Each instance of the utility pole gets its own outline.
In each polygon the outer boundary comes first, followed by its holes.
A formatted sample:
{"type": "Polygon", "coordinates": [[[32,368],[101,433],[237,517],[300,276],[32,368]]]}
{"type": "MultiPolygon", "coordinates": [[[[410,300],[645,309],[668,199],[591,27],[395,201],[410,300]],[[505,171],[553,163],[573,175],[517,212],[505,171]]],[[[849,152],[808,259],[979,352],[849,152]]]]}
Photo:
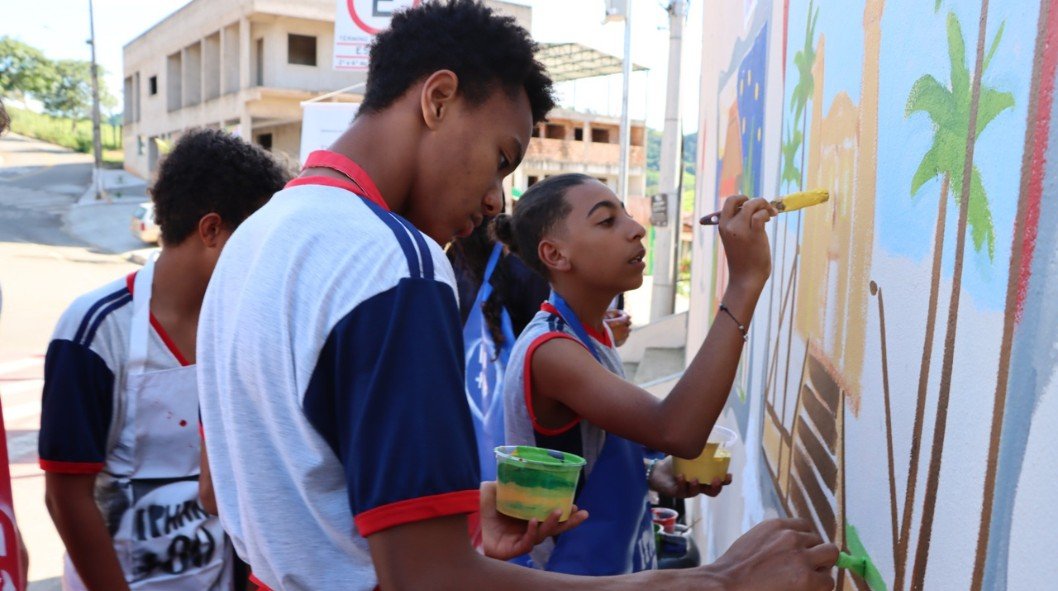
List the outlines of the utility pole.
{"type": "Polygon", "coordinates": [[[663,223],[654,224],[653,281],[650,318],[651,323],[674,312],[678,239],[682,224],[679,208],[682,164],[680,147],[683,140],[680,122],[680,89],[683,23],[687,9],[687,0],[670,0],[668,7],[670,38],[666,97],[665,120],[659,162],[659,189],[665,202],[663,223]]]}
{"type": "Polygon", "coordinates": [[[93,178],[97,200],[102,198],[103,194],[101,186],[102,151],[101,141],[100,108],[98,73],[96,58],[96,48],[94,30],[93,0],[89,0],[90,38],[88,42],[91,48],[92,109],[93,152],[94,158],[94,165],[93,178]]]}
{"type": "Polygon", "coordinates": [[[622,64],[622,104],[621,108],[619,168],[618,189],[617,193],[622,202],[627,203],[628,195],[628,178],[630,138],[629,92],[632,66],[631,51],[631,8],[634,0],[607,0],[605,23],[623,19],[624,29],[624,42],[622,64]]]}

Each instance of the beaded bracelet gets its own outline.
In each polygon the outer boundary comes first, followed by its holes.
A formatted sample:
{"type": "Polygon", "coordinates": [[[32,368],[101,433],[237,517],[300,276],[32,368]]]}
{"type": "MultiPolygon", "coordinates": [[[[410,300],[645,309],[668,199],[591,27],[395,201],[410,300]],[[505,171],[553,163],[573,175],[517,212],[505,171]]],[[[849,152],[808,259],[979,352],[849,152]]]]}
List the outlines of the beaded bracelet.
{"type": "Polygon", "coordinates": [[[645,464],[647,481],[649,482],[658,464],[662,460],[652,459],[644,459],[645,464]]]}
{"type": "Polygon", "coordinates": [[[724,303],[720,303],[719,310],[725,313],[734,321],[742,335],[744,342],[748,341],[748,332],[746,327],[743,323],[739,321],[724,303]]]}

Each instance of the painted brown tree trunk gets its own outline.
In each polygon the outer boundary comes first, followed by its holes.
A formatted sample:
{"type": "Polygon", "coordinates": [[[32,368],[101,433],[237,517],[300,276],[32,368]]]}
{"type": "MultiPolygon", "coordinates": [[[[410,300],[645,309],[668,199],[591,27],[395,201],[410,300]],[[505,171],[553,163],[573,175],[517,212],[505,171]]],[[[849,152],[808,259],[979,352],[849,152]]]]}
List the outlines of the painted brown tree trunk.
{"type": "Polygon", "coordinates": [[[894,557],[895,565],[894,591],[899,591],[903,589],[908,554],[907,548],[914,504],[924,416],[934,339],[946,222],[946,207],[950,183],[950,175],[944,174],[942,181],[935,233],[930,292],[926,317],[925,334],[917,396],[905,499],[901,520],[900,532],[896,542],[898,550],[894,557]]]}
{"type": "Polygon", "coordinates": [[[911,585],[912,591],[919,591],[923,589],[933,524],[946,429],[958,320],[962,273],[965,254],[966,235],[977,129],[976,125],[978,114],[989,0],[982,0],[974,75],[972,81],[966,155],[964,164],[956,239],[952,286],[942,364],[936,421],[925,493],[922,518],[919,533],[911,585]]]}

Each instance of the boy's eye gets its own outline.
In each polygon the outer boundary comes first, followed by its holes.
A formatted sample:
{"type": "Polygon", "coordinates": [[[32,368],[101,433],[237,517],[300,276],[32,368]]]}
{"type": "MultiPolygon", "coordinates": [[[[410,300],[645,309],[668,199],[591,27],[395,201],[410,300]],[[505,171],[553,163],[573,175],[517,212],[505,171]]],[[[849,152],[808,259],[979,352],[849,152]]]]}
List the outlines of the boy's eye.
{"type": "Polygon", "coordinates": [[[499,162],[499,170],[503,170],[509,167],[510,162],[506,156],[501,152],[499,162]]]}
{"type": "Polygon", "coordinates": [[[615,218],[611,216],[606,218],[599,222],[599,226],[600,225],[608,227],[613,225],[615,220],[615,218]]]}

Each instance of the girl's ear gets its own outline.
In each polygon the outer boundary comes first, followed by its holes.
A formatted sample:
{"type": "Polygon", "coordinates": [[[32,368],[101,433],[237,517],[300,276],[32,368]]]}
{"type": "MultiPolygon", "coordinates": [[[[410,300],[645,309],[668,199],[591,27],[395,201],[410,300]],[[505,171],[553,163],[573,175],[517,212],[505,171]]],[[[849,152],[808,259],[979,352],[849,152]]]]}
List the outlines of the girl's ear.
{"type": "Polygon", "coordinates": [[[538,245],[538,256],[541,261],[548,270],[554,272],[565,272],[570,270],[571,266],[569,258],[566,253],[564,245],[559,241],[549,238],[543,238],[538,245]]]}

